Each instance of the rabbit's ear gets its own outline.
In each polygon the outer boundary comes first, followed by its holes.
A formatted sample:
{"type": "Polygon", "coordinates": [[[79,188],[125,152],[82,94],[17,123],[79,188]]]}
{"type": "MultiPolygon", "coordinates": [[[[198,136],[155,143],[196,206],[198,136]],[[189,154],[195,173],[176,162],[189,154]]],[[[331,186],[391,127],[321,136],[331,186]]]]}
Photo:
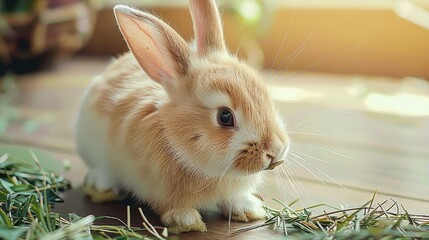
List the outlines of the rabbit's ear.
{"type": "Polygon", "coordinates": [[[119,5],[114,8],[114,13],[118,24],[122,34],[125,39],[128,46],[140,65],[149,76],[152,79],[164,85],[168,82],[186,74],[189,67],[190,49],[185,40],[181,37],[169,26],[161,20],[147,13],[123,5],[119,5]]]}
{"type": "Polygon", "coordinates": [[[226,51],[223,34],[222,25],[219,13],[214,0],[190,0],[190,9],[193,21],[193,26],[196,37],[197,45],[197,51],[199,56],[203,56],[212,51],[226,51]]]}

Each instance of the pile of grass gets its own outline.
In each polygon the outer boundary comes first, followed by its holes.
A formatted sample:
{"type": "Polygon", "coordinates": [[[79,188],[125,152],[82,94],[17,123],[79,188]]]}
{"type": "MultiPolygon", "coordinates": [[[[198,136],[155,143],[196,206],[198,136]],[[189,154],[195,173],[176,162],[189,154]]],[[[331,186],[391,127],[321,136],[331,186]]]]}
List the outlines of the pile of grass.
{"type": "MultiPolygon", "coordinates": [[[[164,239],[167,233],[165,228],[164,237],[157,233],[152,225],[148,222],[141,209],[139,209],[143,222],[142,227],[132,227],[128,218],[127,224],[118,218],[106,216],[96,217],[91,215],[84,217],[71,213],[65,218],[51,208],[57,203],[64,202],[59,193],[70,188],[70,182],[59,174],[65,166],[44,153],[23,148],[0,146],[0,239],[16,240],[21,239],[29,240],[36,239],[48,240],[71,239],[164,239]],[[97,220],[106,218],[118,220],[118,225],[96,225],[97,220]]],[[[130,215],[128,207],[128,217],[130,215]]]]}
{"type": "Polygon", "coordinates": [[[290,239],[334,239],[338,240],[353,239],[429,239],[429,215],[421,215],[411,214],[401,205],[392,199],[389,199],[377,204],[374,202],[376,195],[376,191],[371,199],[361,207],[355,208],[351,208],[343,207],[339,208],[323,204],[321,204],[298,210],[292,209],[292,206],[296,201],[286,205],[276,200],[283,207],[280,209],[274,209],[269,207],[265,207],[269,217],[264,223],[242,228],[234,232],[237,234],[267,226],[273,226],[274,230],[281,231],[290,239]],[[324,214],[314,214],[312,211],[323,209],[324,214]],[[331,211],[325,211],[326,208],[331,209],[331,211]]]}

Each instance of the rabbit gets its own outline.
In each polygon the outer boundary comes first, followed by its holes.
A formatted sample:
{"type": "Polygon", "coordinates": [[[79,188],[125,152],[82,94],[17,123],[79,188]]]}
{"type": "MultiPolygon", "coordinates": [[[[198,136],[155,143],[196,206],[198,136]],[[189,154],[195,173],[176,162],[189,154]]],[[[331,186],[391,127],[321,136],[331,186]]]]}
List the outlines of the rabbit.
{"type": "Polygon", "coordinates": [[[90,168],[84,184],[85,191],[96,201],[102,201],[120,195],[120,189],[126,189],[156,212],[171,232],[207,231],[199,211],[215,206],[226,216],[236,221],[248,222],[266,217],[262,202],[256,192],[266,173],[282,163],[286,156],[289,144],[289,138],[283,121],[276,109],[261,75],[241,60],[229,53],[225,45],[222,27],[218,10],[214,0],[190,0],[190,9],[196,41],[196,49],[192,49],[184,39],[167,24],[151,14],[123,5],[114,6],[114,13],[117,23],[130,51],[112,62],[102,74],[94,78],[86,90],[78,116],[76,135],[77,151],[90,168]]]}

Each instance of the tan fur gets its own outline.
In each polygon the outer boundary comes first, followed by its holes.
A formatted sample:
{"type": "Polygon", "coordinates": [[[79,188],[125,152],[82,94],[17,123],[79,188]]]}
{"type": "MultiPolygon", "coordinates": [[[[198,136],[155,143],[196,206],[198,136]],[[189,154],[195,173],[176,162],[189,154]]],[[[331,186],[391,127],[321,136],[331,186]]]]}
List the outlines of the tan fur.
{"type": "MultiPolygon", "coordinates": [[[[162,217],[165,224],[172,224],[166,214],[185,209],[200,209],[217,204],[225,211],[229,197],[235,193],[252,196],[263,175],[262,170],[279,155],[288,143],[288,137],[277,118],[273,102],[259,74],[218,46],[220,40],[224,45],[220,24],[214,2],[208,1],[210,6],[202,6],[204,1],[194,1],[194,11],[206,10],[203,14],[211,14],[209,24],[219,23],[212,33],[217,35],[213,41],[206,39],[199,47],[198,54],[182,44],[176,44],[178,36],[160,20],[149,18],[163,43],[169,50],[166,57],[154,53],[154,57],[180,62],[173,69],[174,79],[167,79],[156,74],[165,70],[172,71],[168,62],[150,67],[148,76],[142,69],[147,69],[149,63],[140,52],[126,53],[111,64],[103,74],[92,83],[88,103],[100,122],[106,123],[108,157],[105,161],[112,166],[119,181],[143,201],[147,202],[162,217]],[[216,112],[219,107],[229,107],[234,111],[237,124],[236,128],[228,129],[220,127],[216,120],[216,112]],[[204,105],[203,98],[212,93],[222,93],[229,97],[232,106],[219,106],[211,107],[204,105]]],[[[260,218],[260,214],[247,210],[233,214],[233,219],[247,221],[260,218]]],[[[130,36],[126,37],[129,46],[135,44],[130,36]]],[[[132,13],[138,17],[146,18],[146,14],[132,13]]]]}

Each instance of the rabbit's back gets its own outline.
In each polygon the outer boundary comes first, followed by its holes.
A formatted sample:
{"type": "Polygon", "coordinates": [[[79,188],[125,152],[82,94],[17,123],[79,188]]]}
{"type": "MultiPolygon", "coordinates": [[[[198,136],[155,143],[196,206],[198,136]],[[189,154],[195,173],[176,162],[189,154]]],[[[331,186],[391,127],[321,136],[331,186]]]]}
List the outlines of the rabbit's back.
{"type": "Polygon", "coordinates": [[[93,100],[92,104],[94,108],[101,115],[111,119],[123,119],[136,110],[136,107],[145,107],[144,104],[149,108],[156,107],[165,102],[167,96],[162,86],[148,78],[131,53],[127,53],[113,62],[103,74],[101,77],[95,79],[91,85],[90,95],[92,95],[93,100]]]}
{"type": "Polygon", "coordinates": [[[133,128],[137,121],[141,121],[151,114],[154,114],[168,98],[163,88],[157,83],[149,79],[136,61],[131,53],[127,53],[113,61],[103,74],[98,76],[93,79],[90,85],[86,90],[77,120],[76,133],[76,139],[78,152],[90,167],[105,165],[111,154],[112,146],[126,145],[134,132],[133,128]]]}

